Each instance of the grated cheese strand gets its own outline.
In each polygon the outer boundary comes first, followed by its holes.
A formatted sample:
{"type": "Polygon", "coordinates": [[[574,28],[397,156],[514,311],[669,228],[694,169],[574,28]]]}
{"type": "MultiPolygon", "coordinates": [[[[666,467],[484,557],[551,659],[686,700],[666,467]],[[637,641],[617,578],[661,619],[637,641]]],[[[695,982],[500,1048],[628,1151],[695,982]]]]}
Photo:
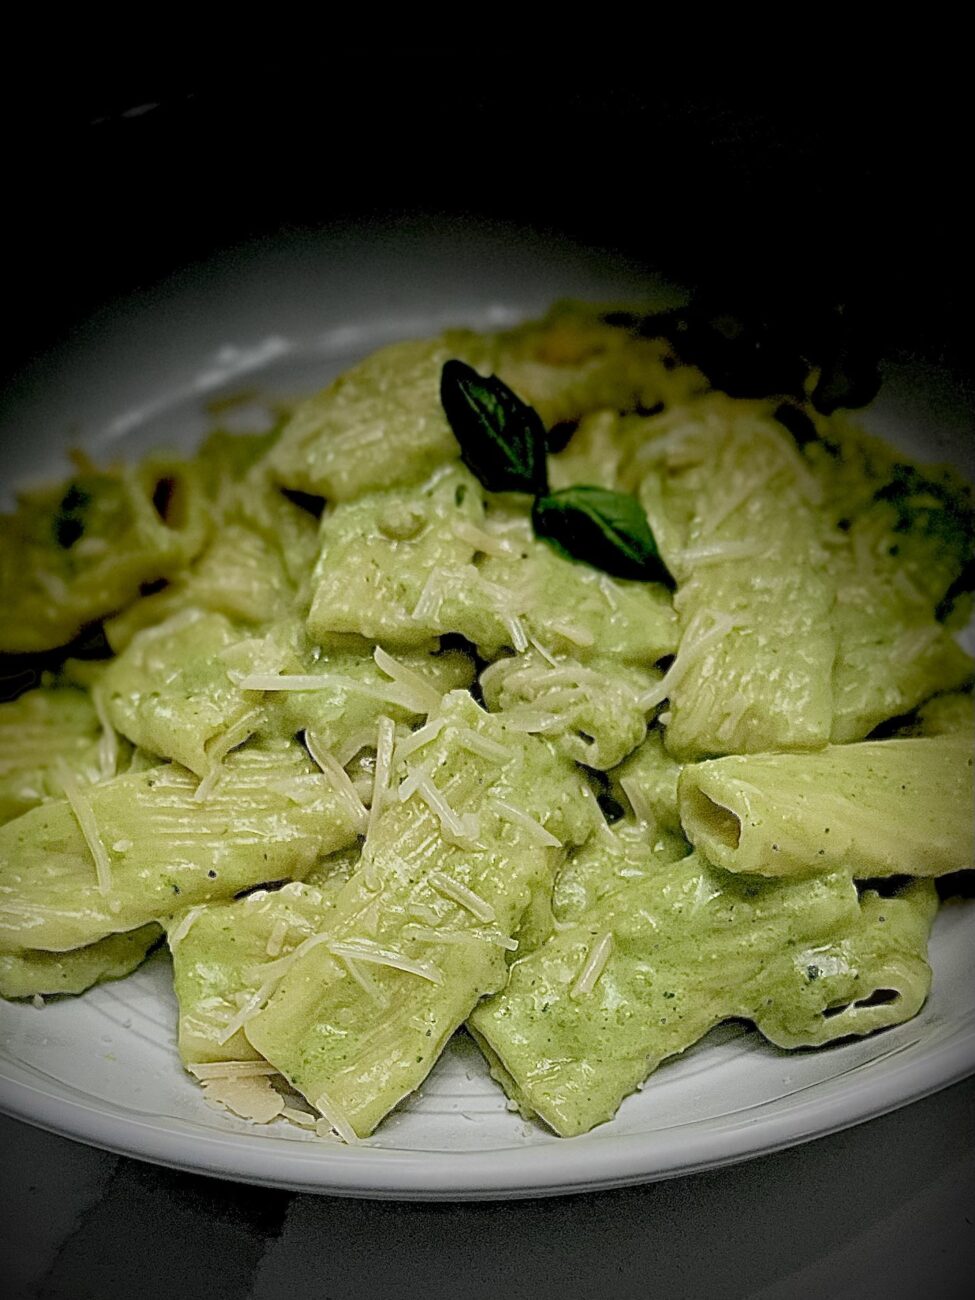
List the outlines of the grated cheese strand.
{"type": "Polygon", "coordinates": [[[568,620],[551,620],[548,625],[551,630],[561,635],[567,640],[578,646],[585,648],[591,647],[595,642],[595,635],[587,629],[572,623],[568,620]]]}
{"type": "Polygon", "coordinates": [[[439,614],[443,601],[443,595],[437,589],[440,573],[439,569],[433,569],[426,580],[416,604],[410,616],[416,622],[435,622],[439,614]]]}
{"type": "Polygon", "coordinates": [[[630,804],[632,811],[641,823],[648,826],[653,826],[657,823],[654,813],[645,793],[634,776],[628,776],[620,779],[619,783],[630,804]]]}
{"type": "MultiPolygon", "coordinates": [[[[532,647],[554,668],[559,666],[558,661],[548,649],[533,636],[528,638],[532,647]]],[[[482,683],[483,681],[483,673],[482,675],[482,683]]]]}
{"type": "Polygon", "coordinates": [[[508,762],[512,755],[512,750],[470,728],[464,727],[458,727],[455,732],[457,743],[468,751],[486,759],[504,763],[508,762]]]}
{"type": "Polygon", "coordinates": [[[424,700],[424,706],[420,711],[428,714],[440,706],[442,698],[421,675],[400,662],[377,645],[374,651],[373,657],[378,667],[397,684],[415,693],[417,700],[424,700]]]}
{"type": "Polygon", "coordinates": [[[717,611],[699,610],[692,618],[682,638],[677,656],[661,680],[638,698],[638,705],[644,711],[649,711],[671,696],[697,659],[701,658],[708,650],[734,628],[743,625],[733,616],[717,611]],[[706,630],[701,630],[707,613],[712,617],[712,625],[706,630]]]}
{"type": "Polygon", "coordinates": [[[763,554],[764,548],[754,541],[719,541],[687,547],[675,555],[674,560],[676,566],[685,570],[707,567],[717,564],[737,560],[754,558],[763,554]]]}
{"type": "Polygon", "coordinates": [[[773,477],[783,468],[773,460],[764,469],[745,482],[737,492],[729,492],[722,504],[707,518],[706,533],[712,536],[728,518],[758,492],[762,490],[773,477]]]}
{"type": "Polygon", "coordinates": [[[237,1013],[230,1019],[225,1027],[216,1038],[217,1043],[222,1046],[227,1042],[251,1019],[256,1016],[275,989],[281,977],[282,972],[273,976],[247,997],[237,1013]]]}
{"type": "Polygon", "coordinates": [[[443,974],[436,966],[428,962],[414,960],[399,952],[367,940],[351,940],[349,941],[333,941],[328,946],[331,953],[337,957],[348,958],[400,970],[439,985],[443,985],[443,974]]]}
{"type": "Polygon", "coordinates": [[[436,912],[432,907],[422,903],[416,902],[412,902],[408,907],[409,914],[421,921],[434,928],[438,926],[440,918],[436,912]]]}
{"type": "Polygon", "coordinates": [[[347,807],[351,815],[355,829],[361,834],[365,834],[369,820],[369,813],[359,797],[347,773],[338,761],[319,741],[312,732],[306,731],[304,735],[305,745],[312,759],[325,775],[330,778],[333,789],[347,807]]]}
{"type": "Polygon", "coordinates": [[[339,958],[352,978],[374,1003],[384,1009],[390,1005],[390,998],[369,972],[367,967],[361,962],[355,959],[347,958],[339,958]]]}
{"type": "Polygon", "coordinates": [[[352,733],[339,745],[333,751],[336,758],[342,767],[346,767],[362,750],[373,747],[375,739],[375,733],[373,727],[359,729],[352,733]]]}
{"type": "Polygon", "coordinates": [[[337,1104],[323,1091],[312,1104],[323,1115],[329,1126],[343,1142],[352,1145],[358,1144],[360,1140],[348,1118],[337,1104]]]}
{"type": "Polygon", "coordinates": [[[82,792],[76,779],[60,758],[55,766],[65,796],[77,821],[82,834],[94,862],[98,890],[103,896],[111,892],[112,884],[111,866],[109,856],[101,837],[92,808],[82,792]]]}
{"type": "Polygon", "coordinates": [[[395,724],[391,718],[384,716],[379,718],[376,745],[376,760],[373,784],[373,789],[366,832],[366,841],[367,845],[374,831],[383,804],[388,793],[392,766],[392,760],[395,737],[395,724]]]}
{"type": "Polygon", "coordinates": [[[266,944],[265,951],[269,957],[276,958],[280,955],[289,927],[289,921],[282,917],[275,921],[266,944]]]}
{"type": "Polygon", "coordinates": [[[422,714],[427,712],[426,697],[419,699],[415,692],[393,684],[381,688],[340,674],[323,673],[319,675],[305,674],[278,675],[274,674],[231,675],[242,690],[279,691],[294,691],[299,692],[337,689],[360,694],[383,703],[400,707],[408,712],[422,714]]]}
{"type": "Polygon", "coordinates": [[[281,1112],[281,1117],[293,1124],[302,1128],[315,1128],[317,1121],[315,1116],[309,1112],[293,1107],[285,1106],[281,1112]]]}
{"type": "Polygon", "coordinates": [[[449,803],[442,792],[433,783],[429,776],[424,774],[416,785],[416,793],[439,820],[443,837],[463,847],[475,847],[480,828],[478,816],[473,813],[459,814],[449,803]]]}
{"type": "Polygon", "coordinates": [[[615,613],[619,607],[619,603],[615,587],[608,575],[600,575],[598,581],[599,589],[611,611],[615,613]]]}
{"type": "Polygon", "coordinates": [[[432,760],[419,764],[408,770],[407,775],[397,788],[397,797],[401,803],[405,803],[417,790],[422,781],[429,778],[432,760]]]}
{"type": "Polygon", "coordinates": [[[272,1076],[278,1073],[277,1068],[264,1060],[250,1060],[246,1061],[224,1061],[187,1064],[186,1070],[200,1081],[231,1079],[246,1077],[272,1076]]]}
{"type": "Polygon", "coordinates": [[[502,614],[501,618],[511,640],[513,647],[518,654],[528,649],[528,637],[523,622],[516,614],[502,614]]]}
{"type": "Polygon", "coordinates": [[[412,753],[429,743],[436,738],[447,724],[447,719],[442,716],[427,723],[403,738],[396,744],[393,760],[394,767],[412,753]]]}
{"type": "Polygon", "coordinates": [[[592,992],[608,961],[612,950],[613,937],[611,932],[605,932],[591,947],[586,961],[577,979],[570,990],[570,997],[577,998],[587,995],[592,992]]]}
{"type": "Polygon", "coordinates": [[[117,774],[119,750],[117,733],[109,717],[101,690],[96,687],[91,691],[91,698],[101,730],[98,749],[100,774],[100,780],[109,780],[117,774]]]}
{"type": "Polygon", "coordinates": [[[191,908],[187,911],[173,930],[167,937],[169,946],[171,950],[184,939],[205,907],[201,905],[191,908]]]}
{"type": "Polygon", "coordinates": [[[500,930],[488,931],[475,929],[463,930],[408,924],[402,930],[404,938],[427,942],[461,945],[476,941],[485,942],[515,952],[518,947],[517,941],[503,934],[500,930]]]}
{"type": "Polygon", "coordinates": [[[545,733],[555,730],[564,724],[564,720],[557,715],[528,709],[519,708],[509,711],[504,711],[502,715],[505,723],[511,730],[524,733],[545,733]]]}
{"type": "Polygon", "coordinates": [[[434,870],[429,873],[428,882],[438,892],[471,913],[475,918],[484,922],[493,922],[496,918],[496,912],[493,906],[467,886],[439,870],[434,870]]]}
{"type": "Polygon", "coordinates": [[[223,773],[222,768],[223,761],[232,750],[245,742],[256,729],[261,719],[262,713],[259,707],[249,711],[210,743],[207,749],[207,757],[210,763],[210,769],[200,781],[194,793],[194,800],[198,802],[206,801],[218,782],[223,773]]]}
{"type": "Polygon", "coordinates": [[[519,553],[518,547],[512,542],[478,527],[470,521],[458,520],[451,525],[454,536],[470,545],[476,551],[498,558],[516,557],[519,553]]]}
{"type": "Polygon", "coordinates": [[[525,811],[510,802],[492,797],[490,804],[506,822],[525,831],[531,841],[541,846],[561,848],[561,842],[525,811]]]}

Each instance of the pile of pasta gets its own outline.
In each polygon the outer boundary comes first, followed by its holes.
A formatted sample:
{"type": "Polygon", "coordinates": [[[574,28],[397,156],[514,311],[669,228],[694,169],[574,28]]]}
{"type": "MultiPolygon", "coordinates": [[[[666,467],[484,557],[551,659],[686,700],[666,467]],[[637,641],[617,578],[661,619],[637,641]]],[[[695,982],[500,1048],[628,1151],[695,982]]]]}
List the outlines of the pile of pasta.
{"type": "Polygon", "coordinates": [[[569,303],[539,321],[493,335],[460,331],[383,348],[259,435],[214,432],[191,460],[166,455],[102,469],[81,458],[70,483],[26,493],[0,522],[0,650],[7,681],[25,688],[0,709],[0,993],[39,1001],[129,974],[163,941],[172,955],[181,1060],[213,1100],[260,1122],[282,1119],[355,1142],[420,1085],[453,1034],[465,1024],[518,1108],[568,1136],[607,1120],[654,1069],[728,1017],[746,1017],[778,1048],[811,1046],[893,1025],[916,1015],[929,992],[928,937],[939,900],[933,879],[973,867],[973,662],[956,641],[972,547],[970,493],[947,471],[921,470],[849,425],[800,401],[802,438],[778,399],[733,399],[622,315],[569,303]],[[673,584],[616,578],[535,536],[527,497],[487,491],[464,465],[439,397],[442,367],[452,358],[504,379],[551,431],[550,485],[595,485],[634,495],[644,509],[673,584]]]}

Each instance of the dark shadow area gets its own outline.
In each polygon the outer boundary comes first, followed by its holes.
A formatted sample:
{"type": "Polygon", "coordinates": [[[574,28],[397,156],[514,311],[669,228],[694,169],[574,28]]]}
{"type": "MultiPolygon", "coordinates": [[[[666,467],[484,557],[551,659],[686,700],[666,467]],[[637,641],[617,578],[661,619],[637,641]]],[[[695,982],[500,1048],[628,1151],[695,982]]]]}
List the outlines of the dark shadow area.
{"type": "MultiPolygon", "coordinates": [[[[103,1180],[100,1195],[50,1252],[52,1260],[35,1294],[43,1300],[98,1300],[107,1295],[204,1297],[247,1296],[260,1300],[304,1294],[341,1300],[498,1296],[521,1300],[606,1295],[618,1300],[647,1296],[792,1299],[818,1295],[884,1296],[896,1300],[923,1293],[946,1300],[963,1295],[972,1264],[975,1118],[970,1081],[852,1130],[738,1166],[642,1187],[544,1200],[451,1205],[345,1200],[228,1184],[120,1159],[103,1180]]],[[[80,1151],[73,1143],[41,1136],[34,1145],[43,1157],[32,1170],[6,1171],[20,1188],[21,1215],[31,1220],[59,1195],[57,1161],[80,1151]]]]}
{"type": "Polygon", "coordinates": [[[968,244],[966,89],[949,76],[934,90],[893,61],[888,71],[831,63],[829,83],[816,86],[787,59],[719,78],[669,71],[642,47],[591,51],[576,63],[487,43],[471,48],[372,45],[331,48],[326,59],[267,58],[228,65],[211,57],[120,59],[106,52],[63,67],[45,64],[4,83],[6,178],[5,290],[8,319],[16,322],[2,365],[13,370],[116,295],[142,290],[175,270],[239,242],[421,214],[506,221],[621,252],[725,303],[747,301],[775,321],[809,319],[839,304],[884,353],[911,351],[969,369],[972,276],[968,244]]]}

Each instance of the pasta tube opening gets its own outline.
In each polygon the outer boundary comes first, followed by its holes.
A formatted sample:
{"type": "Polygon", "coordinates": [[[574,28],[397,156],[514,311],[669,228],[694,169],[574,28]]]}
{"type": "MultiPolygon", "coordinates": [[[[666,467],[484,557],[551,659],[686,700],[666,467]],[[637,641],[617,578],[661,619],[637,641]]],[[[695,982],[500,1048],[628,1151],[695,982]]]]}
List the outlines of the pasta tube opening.
{"type": "Polygon", "coordinates": [[[689,831],[693,828],[692,840],[705,844],[716,841],[730,850],[738,849],[741,842],[742,826],[740,817],[730,808],[719,803],[699,788],[691,787],[686,791],[683,810],[684,822],[689,831]]]}

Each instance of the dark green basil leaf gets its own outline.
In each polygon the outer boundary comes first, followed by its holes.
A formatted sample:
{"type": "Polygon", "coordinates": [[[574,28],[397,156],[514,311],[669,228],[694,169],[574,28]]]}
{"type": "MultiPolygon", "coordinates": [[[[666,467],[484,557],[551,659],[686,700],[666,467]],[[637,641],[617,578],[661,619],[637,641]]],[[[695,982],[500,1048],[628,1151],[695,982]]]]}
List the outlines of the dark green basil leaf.
{"type": "Polygon", "coordinates": [[[672,586],[674,582],[661,559],[644,510],[636,499],[629,495],[594,486],[574,486],[547,496],[540,497],[533,503],[532,520],[536,534],[551,542],[570,556],[618,577],[648,581],[660,581],[672,586]]]}
{"type": "Polygon", "coordinates": [[[493,491],[519,491],[537,494],[547,491],[547,471],[545,457],[545,428],[539,415],[496,376],[485,378],[461,360],[449,360],[443,367],[441,378],[441,401],[448,420],[460,446],[462,460],[487,489],[493,491]]]}

